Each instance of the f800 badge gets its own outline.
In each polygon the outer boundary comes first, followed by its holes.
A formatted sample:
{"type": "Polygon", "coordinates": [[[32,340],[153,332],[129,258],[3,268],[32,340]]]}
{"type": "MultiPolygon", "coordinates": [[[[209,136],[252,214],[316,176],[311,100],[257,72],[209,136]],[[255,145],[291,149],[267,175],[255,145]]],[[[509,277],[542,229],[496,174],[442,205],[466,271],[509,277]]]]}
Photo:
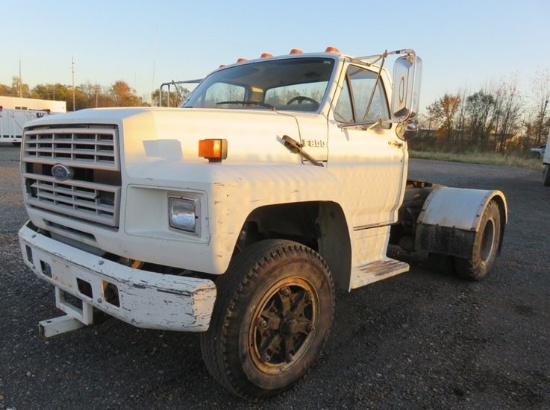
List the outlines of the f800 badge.
{"type": "Polygon", "coordinates": [[[51,175],[55,178],[56,181],[66,181],[72,178],[73,176],[73,170],[70,168],[62,164],[56,164],[52,167],[51,171],[51,175]]]}

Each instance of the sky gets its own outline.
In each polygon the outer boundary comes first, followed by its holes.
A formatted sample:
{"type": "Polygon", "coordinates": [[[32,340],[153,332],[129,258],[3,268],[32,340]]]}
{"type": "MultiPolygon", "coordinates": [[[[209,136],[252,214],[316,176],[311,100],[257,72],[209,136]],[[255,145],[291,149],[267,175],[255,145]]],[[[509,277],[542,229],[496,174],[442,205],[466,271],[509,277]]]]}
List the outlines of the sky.
{"type": "Polygon", "coordinates": [[[323,51],[331,45],[348,55],[365,56],[396,49],[413,48],[423,60],[421,106],[425,107],[447,93],[470,92],[516,80],[523,94],[528,94],[540,72],[550,71],[550,0],[447,0],[333,1],[279,0],[275,1],[103,0],[88,1],[76,0],[0,0],[0,84],[11,85],[13,76],[21,75],[22,81],[32,87],[38,84],[59,83],[71,86],[73,78],[76,86],[89,82],[107,87],[119,80],[126,81],[144,100],[164,82],[202,78],[221,64],[231,64],[241,57],[252,59],[266,52],[276,55],[286,54],[294,47],[309,53],[323,51]]]}

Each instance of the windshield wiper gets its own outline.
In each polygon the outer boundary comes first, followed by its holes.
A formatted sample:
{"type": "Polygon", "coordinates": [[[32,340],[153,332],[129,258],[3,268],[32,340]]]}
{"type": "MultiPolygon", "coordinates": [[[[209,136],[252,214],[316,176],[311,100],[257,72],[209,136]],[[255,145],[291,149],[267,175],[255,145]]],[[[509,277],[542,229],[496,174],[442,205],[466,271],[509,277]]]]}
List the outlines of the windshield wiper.
{"type": "Polygon", "coordinates": [[[252,105],[257,105],[274,110],[276,108],[272,105],[267,103],[256,101],[237,101],[229,100],[227,101],[221,101],[216,103],[216,105],[231,104],[252,105]]]}

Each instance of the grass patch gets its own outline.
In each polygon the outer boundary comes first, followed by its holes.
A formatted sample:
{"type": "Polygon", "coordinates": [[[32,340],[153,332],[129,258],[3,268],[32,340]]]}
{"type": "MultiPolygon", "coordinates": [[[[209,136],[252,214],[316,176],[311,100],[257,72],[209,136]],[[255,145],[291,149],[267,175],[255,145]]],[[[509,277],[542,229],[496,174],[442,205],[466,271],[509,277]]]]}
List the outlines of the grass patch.
{"type": "Polygon", "coordinates": [[[484,164],[508,166],[515,166],[528,168],[537,170],[542,169],[542,160],[537,158],[525,157],[524,155],[516,154],[503,154],[491,152],[478,152],[460,153],[438,152],[430,152],[409,150],[409,156],[412,158],[436,160],[443,161],[467,163],[484,164]]]}

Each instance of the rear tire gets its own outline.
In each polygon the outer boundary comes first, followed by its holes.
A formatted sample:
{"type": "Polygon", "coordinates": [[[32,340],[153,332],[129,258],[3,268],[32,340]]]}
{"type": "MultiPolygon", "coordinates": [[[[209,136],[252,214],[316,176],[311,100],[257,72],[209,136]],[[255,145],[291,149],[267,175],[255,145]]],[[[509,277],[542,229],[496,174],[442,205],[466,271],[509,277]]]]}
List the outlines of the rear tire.
{"type": "Polygon", "coordinates": [[[237,255],[226,273],[217,280],[218,295],[208,332],[201,333],[201,348],[204,361],[212,376],[228,390],[242,397],[256,400],[272,396],[290,388],[308,372],[320,353],[328,337],[334,314],[334,285],[329,269],[319,254],[307,247],[295,242],[279,240],[267,240],[253,244],[237,255]]]}
{"type": "Polygon", "coordinates": [[[500,247],[501,231],[501,216],[499,206],[495,201],[491,201],[485,209],[482,218],[479,230],[476,233],[472,254],[469,259],[455,257],[456,274],[463,279],[474,281],[482,280],[488,273],[494,263],[500,247]]]}
{"type": "Polygon", "coordinates": [[[544,167],[543,174],[543,185],[546,186],[550,186],[550,165],[546,164],[544,167]]]}

